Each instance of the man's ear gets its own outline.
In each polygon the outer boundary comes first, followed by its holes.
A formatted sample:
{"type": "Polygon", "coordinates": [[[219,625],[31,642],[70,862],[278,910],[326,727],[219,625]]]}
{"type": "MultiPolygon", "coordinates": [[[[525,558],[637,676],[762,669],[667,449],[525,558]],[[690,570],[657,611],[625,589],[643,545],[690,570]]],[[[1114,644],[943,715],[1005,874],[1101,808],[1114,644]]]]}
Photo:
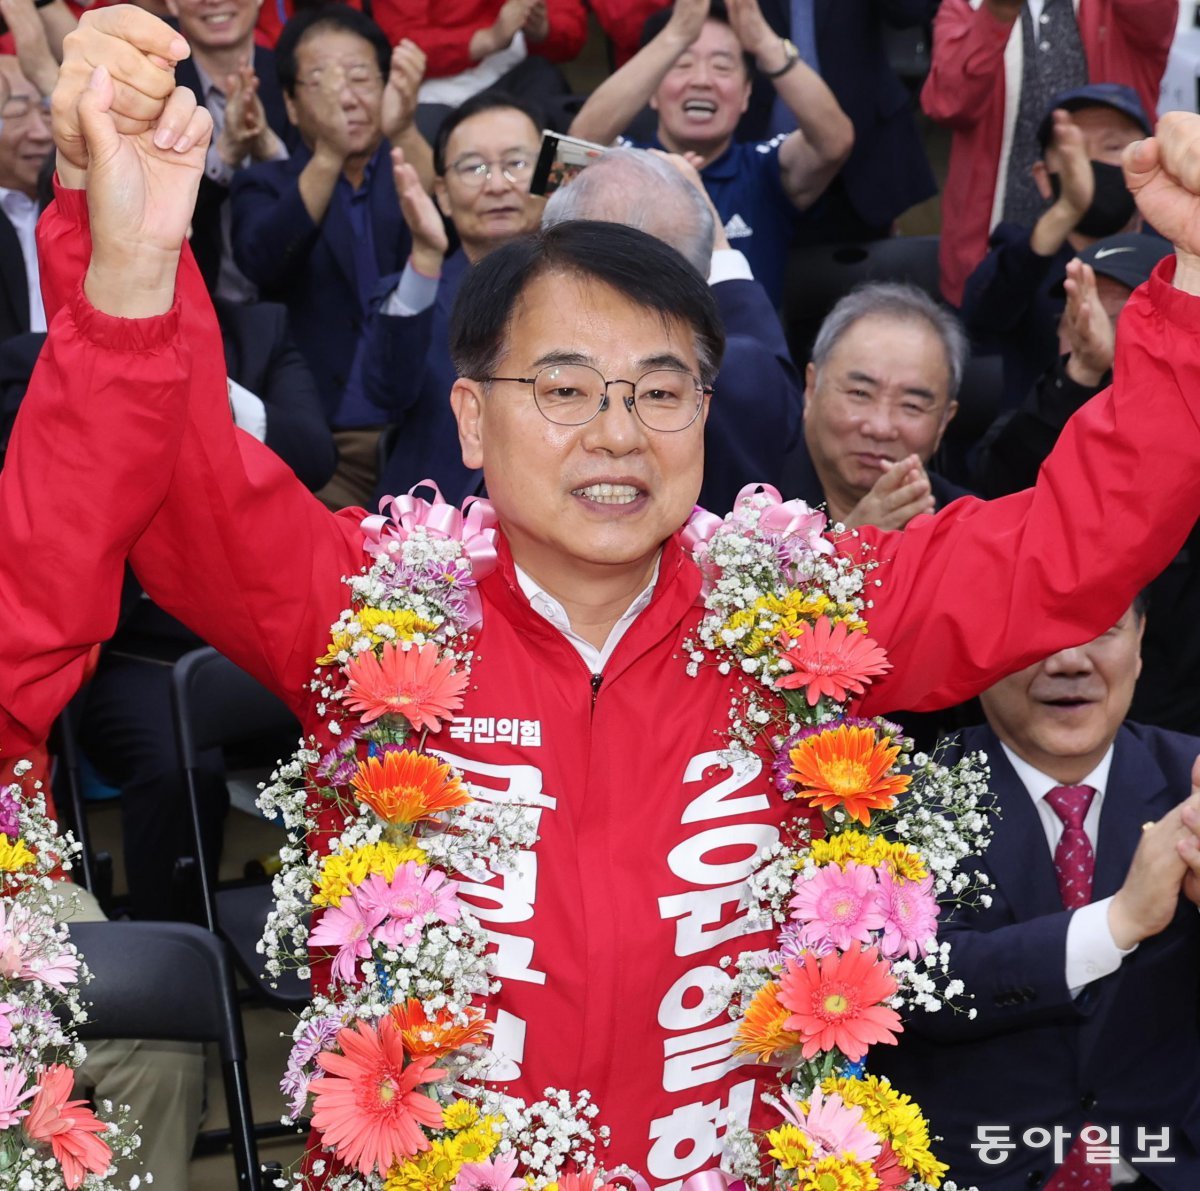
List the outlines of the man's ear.
{"type": "Polygon", "coordinates": [[[298,127],[298,121],[294,98],[285,91],[283,95],[285,106],[285,110],[290,124],[294,127],[298,127]]]}
{"type": "Polygon", "coordinates": [[[450,400],[456,418],[463,462],[466,467],[476,469],[483,467],[484,457],[483,443],[484,401],[483,386],[478,382],[458,378],[451,391],[450,400]]]}
{"type": "Polygon", "coordinates": [[[816,368],[814,363],[810,361],[806,366],[805,373],[805,384],[803,398],[803,415],[806,419],[815,390],[816,384],[816,368]]]}
{"type": "Polygon", "coordinates": [[[959,407],[957,400],[952,400],[948,404],[942,420],[941,428],[939,429],[934,447],[934,452],[941,446],[942,439],[949,424],[956,414],[959,407]]]}

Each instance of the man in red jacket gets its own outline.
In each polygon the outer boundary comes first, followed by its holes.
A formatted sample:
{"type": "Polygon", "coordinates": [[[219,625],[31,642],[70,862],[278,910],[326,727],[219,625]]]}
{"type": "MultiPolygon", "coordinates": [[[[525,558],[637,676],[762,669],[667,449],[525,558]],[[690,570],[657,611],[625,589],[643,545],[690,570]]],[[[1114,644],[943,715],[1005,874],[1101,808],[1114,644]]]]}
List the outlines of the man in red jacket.
{"type": "MultiPolygon", "coordinates": [[[[784,815],[761,757],[731,770],[721,759],[732,685],[714,666],[687,677],[683,644],[698,623],[700,575],[678,539],[701,482],[701,429],[722,339],[705,282],[648,236],[603,224],[568,224],[493,252],[465,281],[453,350],[460,373],[451,394],[466,462],[483,468],[502,528],[499,567],[482,581],[467,732],[444,752],[479,787],[513,791],[540,812],[539,840],[516,871],[474,889],[505,987],[490,1005],[501,1078],[515,1095],[539,1095],[546,1085],[591,1090],[613,1132],[605,1162],[627,1162],[663,1188],[716,1164],[728,1118],[754,1119],[758,1075],[731,1051],[732,1024],[704,995],[728,979],[721,958],[768,942],[740,908],[743,881],[784,815]],[[552,363],[596,369],[594,416],[568,427],[547,416],[528,380],[552,363]],[[661,367],[691,374],[697,404],[691,423],[658,430],[642,421],[630,381],[661,367]],[[515,742],[487,728],[501,719],[535,725],[515,742]]],[[[1191,335],[1200,311],[1200,119],[1179,115],[1129,157],[1130,179],[1149,218],[1179,243],[1174,287],[1168,269],[1133,299],[1123,320],[1115,386],[1065,432],[1036,489],[989,504],[964,500],[895,534],[863,530],[849,547],[878,559],[870,627],[895,664],[855,709],[868,713],[954,702],[1057,647],[1096,635],[1178,548],[1200,509],[1200,360],[1191,335]]],[[[362,510],[328,514],[261,445],[234,432],[222,383],[207,363],[217,331],[184,270],[179,285],[181,332],[196,360],[174,465],[119,477],[122,516],[145,526],[134,542],[103,520],[87,528],[108,551],[71,555],[72,524],[29,542],[54,580],[71,566],[73,585],[49,584],[78,636],[78,602],[94,602],[124,548],[150,595],[286,698],[323,747],[330,735],[307,679],[348,596],[341,579],[364,565],[362,510]]],[[[56,106],[61,193],[41,228],[49,311],[62,308],[91,252],[78,131],[77,79],[96,58],[122,63],[121,103],[152,120],[170,74],[120,41],[169,59],[161,25],[135,9],[90,15],[69,50],[56,106]]],[[[21,677],[44,678],[46,649],[73,665],[60,636],[41,627],[42,650],[24,648],[0,697],[0,739],[18,748],[44,721],[65,683],[26,687],[21,677]]],[[[91,345],[65,344],[74,374],[41,375],[40,431],[75,445],[75,406],[87,404],[91,345]]],[[[86,448],[100,458],[161,457],[130,415],[96,426],[86,448]]],[[[60,507],[35,457],[21,453],[9,463],[32,508],[60,507]]],[[[88,475],[71,489],[104,508],[110,481],[88,475]]],[[[164,384],[151,358],[127,364],[134,384],[164,384]]],[[[138,206],[146,195],[139,176],[113,202],[138,206]]]]}

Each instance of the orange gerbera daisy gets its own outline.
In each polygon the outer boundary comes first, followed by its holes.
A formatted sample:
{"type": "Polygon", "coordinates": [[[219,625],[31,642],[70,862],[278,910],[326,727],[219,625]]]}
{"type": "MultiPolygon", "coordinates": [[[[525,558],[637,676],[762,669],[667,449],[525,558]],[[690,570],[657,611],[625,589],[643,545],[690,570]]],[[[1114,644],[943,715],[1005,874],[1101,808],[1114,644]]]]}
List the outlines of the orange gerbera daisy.
{"type": "Polygon", "coordinates": [[[788,755],[794,769],[788,776],[811,805],[828,811],[842,806],[851,819],[869,825],[871,810],[892,808],[896,796],[909,788],[911,777],[905,774],[888,774],[901,749],[886,735],[880,740],[872,727],[843,725],[802,738],[788,755]]]}
{"type": "Polygon", "coordinates": [[[357,1168],[364,1176],[376,1172],[384,1176],[397,1161],[410,1158],[431,1147],[422,1127],[442,1128],[442,1109],[417,1089],[418,1085],[443,1079],[448,1072],[432,1067],[434,1060],[430,1055],[405,1062],[405,1053],[399,1030],[389,1017],[380,1020],[378,1029],[360,1019],[355,1027],[340,1030],[335,1041],[342,1053],[321,1052],[317,1060],[327,1074],[310,1085],[314,1098],[312,1124],[343,1161],[357,1168]]]}
{"type": "Polygon", "coordinates": [[[862,694],[872,677],[885,673],[891,666],[884,650],[863,632],[851,632],[844,622],[833,623],[826,616],[820,616],[813,627],[794,638],[784,635],[780,639],[785,648],[779,658],[790,665],[791,670],[776,677],[776,686],[781,689],[806,688],[807,703],[814,707],[822,696],[828,696],[838,702],[845,702],[850,694],[862,694]]]}
{"type": "Polygon", "coordinates": [[[430,818],[440,812],[464,805],[470,801],[469,793],[448,765],[427,754],[408,749],[387,751],[382,758],[372,756],[359,764],[350,783],[359,797],[382,818],[393,824],[409,824],[430,818]]]}
{"type": "Polygon", "coordinates": [[[368,723],[386,714],[397,714],[406,718],[414,730],[439,730],[443,719],[463,706],[462,693],[468,682],[468,675],[453,673],[453,659],[438,660],[438,647],[431,643],[406,649],[395,643],[386,643],[379,658],[369,650],[358,655],[345,666],[348,683],[347,708],[361,714],[362,723],[368,723]]]}
{"type": "Polygon", "coordinates": [[[30,1103],[29,1112],[21,1124],[25,1132],[33,1141],[48,1143],[55,1159],[60,1165],[65,1186],[71,1190],[82,1185],[88,1173],[105,1174],[111,1162],[111,1148],[96,1135],[107,1131],[107,1125],[97,1119],[84,1100],[68,1100],[73,1087],[74,1073],[64,1064],[54,1064],[41,1073],[39,1090],[30,1103]]]}
{"type": "Polygon", "coordinates": [[[399,1030],[406,1050],[412,1056],[432,1056],[436,1058],[469,1044],[482,1042],[491,1023],[485,1020],[481,1011],[471,1011],[471,1021],[466,1025],[457,1024],[452,1014],[444,1010],[429,1018],[419,1000],[410,997],[404,1004],[392,1007],[391,1015],[399,1030]]]}
{"type": "Polygon", "coordinates": [[[753,1054],[759,1062],[768,1062],[774,1057],[800,1046],[803,1040],[799,1033],[785,1028],[784,1024],[791,1012],[778,1001],[779,983],[773,980],[760,988],[746,1008],[735,1034],[735,1054],[753,1054]]]}
{"type": "Polygon", "coordinates": [[[811,954],[787,962],[781,981],[780,1002],[792,1012],[782,1025],[801,1034],[804,1059],[835,1047],[853,1061],[858,1061],[875,1042],[896,1043],[895,1033],[903,1032],[899,1013],[881,1003],[895,993],[897,985],[886,962],[882,960],[876,947],[839,953],[835,951],[819,959],[811,954]]]}

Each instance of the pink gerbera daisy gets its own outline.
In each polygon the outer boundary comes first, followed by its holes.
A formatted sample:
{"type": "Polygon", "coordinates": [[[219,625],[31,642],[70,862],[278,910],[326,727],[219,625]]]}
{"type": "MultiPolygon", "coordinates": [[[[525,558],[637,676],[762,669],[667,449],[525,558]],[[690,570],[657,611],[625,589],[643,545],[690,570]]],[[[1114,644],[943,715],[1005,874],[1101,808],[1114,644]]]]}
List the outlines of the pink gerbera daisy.
{"type": "Polygon", "coordinates": [[[314,1100],[312,1124],[339,1157],[364,1175],[385,1175],[397,1161],[409,1158],[431,1147],[422,1127],[442,1128],[442,1108],[418,1090],[419,1085],[443,1079],[447,1072],[434,1067],[431,1055],[406,1061],[400,1032],[389,1016],[378,1023],[378,1029],[363,1020],[338,1032],[336,1043],[342,1053],[322,1052],[316,1057],[326,1076],[310,1085],[314,1100]]]}
{"type": "Polygon", "coordinates": [[[814,1161],[826,1157],[845,1157],[855,1161],[869,1162],[881,1152],[880,1138],[863,1123],[863,1108],[847,1104],[835,1092],[826,1096],[818,1086],[810,1096],[807,1110],[786,1093],[783,1098],[785,1103],[784,1117],[804,1132],[814,1144],[814,1161]]]}
{"type": "Polygon", "coordinates": [[[107,1130],[107,1125],[97,1119],[84,1100],[68,1100],[73,1084],[75,1073],[65,1065],[55,1064],[42,1072],[40,1085],[23,1122],[24,1131],[35,1142],[49,1143],[54,1159],[60,1164],[65,1185],[70,1189],[79,1188],[88,1173],[104,1174],[111,1164],[111,1148],[96,1135],[107,1130]]]}
{"type": "Polygon", "coordinates": [[[797,882],[795,895],[789,902],[793,918],[805,924],[800,936],[805,943],[817,947],[827,943],[843,951],[855,943],[871,942],[871,932],[885,927],[885,917],[878,903],[876,873],[872,867],[849,862],[844,870],[834,863],[820,867],[812,877],[797,882]]]}
{"type": "Polygon", "coordinates": [[[441,729],[441,721],[463,706],[462,693],[468,683],[468,675],[453,673],[453,659],[438,660],[438,647],[431,643],[406,649],[390,641],[383,646],[381,656],[377,659],[372,651],[366,651],[350,661],[344,668],[348,679],[347,705],[350,710],[361,713],[362,723],[368,723],[384,715],[394,714],[403,716],[416,731],[441,729]]]}
{"type": "Polygon", "coordinates": [[[365,880],[358,892],[364,902],[381,910],[384,916],[375,933],[377,940],[392,946],[403,946],[413,941],[427,921],[439,921],[449,924],[457,922],[461,914],[457,896],[459,883],[447,880],[446,873],[426,868],[413,860],[398,866],[390,882],[378,873],[365,880]]]}
{"type": "Polygon", "coordinates": [[[37,1093],[37,1085],[29,1086],[27,1072],[15,1061],[11,1067],[6,1067],[4,1061],[0,1059],[0,1131],[9,1129],[28,1113],[19,1106],[37,1093]]]}
{"type": "Polygon", "coordinates": [[[915,960],[925,953],[926,943],[936,936],[939,907],[932,890],[933,874],[928,874],[918,881],[904,880],[896,875],[885,865],[880,873],[877,897],[879,907],[885,919],[880,950],[885,958],[892,959],[904,955],[915,960]]]}
{"type": "Polygon", "coordinates": [[[884,673],[892,667],[883,649],[861,631],[850,632],[845,622],[834,624],[825,616],[820,616],[811,630],[805,630],[796,638],[784,636],[781,641],[785,648],[779,658],[792,668],[776,678],[776,686],[781,689],[805,688],[808,705],[815,706],[822,696],[828,696],[838,702],[845,702],[850,694],[862,694],[873,677],[884,673]]]}
{"type": "Polygon", "coordinates": [[[450,1191],[525,1191],[526,1183],[521,1179],[514,1176],[519,1161],[515,1157],[475,1163],[464,1163],[460,1168],[450,1191]]]}
{"type": "Polygon", "coordinates": [[[343,982],[352,984],[360,981],[356,961],[370,958],[372,934],[386,916],[386,910],[363,897],[361,887],[356,887],[335,907],[327,908],[310,934],[309,941],[311,945],[338,949],[333,964],[333,974],[343,982]]]}

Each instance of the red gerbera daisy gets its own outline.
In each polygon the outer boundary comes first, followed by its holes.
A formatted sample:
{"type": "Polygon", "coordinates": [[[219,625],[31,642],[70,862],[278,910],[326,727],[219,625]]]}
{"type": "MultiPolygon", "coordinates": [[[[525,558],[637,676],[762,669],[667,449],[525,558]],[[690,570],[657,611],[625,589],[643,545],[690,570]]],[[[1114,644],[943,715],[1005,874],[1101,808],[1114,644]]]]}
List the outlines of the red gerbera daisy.
{"type": "Polygon", "coordinates": [[[446,1071],[434,1067],[432,1055],[406,1061],[400,1031],[390,1018],[384,1017],[377,1028],[359,1019],[357,1027],[340,1030],[335,1041],[342,1053],[323,1052],[316,1058],[327,1074],[312,1084],[314,1103],[312,1124],[338,1156],[367,1176],[374,1171],[384,1176],[396,1162],[431,1148],[422,1127],[442,1128],[442,1110],[436,1103],[416,1089],[418,1085],[444,1079],[446,1071]]]}
{"type": "Polygon", "coordinates": [[[823,695],[840,702],[845,702],[849,694],[862,694],[872,677],[884,673],[892,667],[884,651],[862,631],[850,632],[844,622],[832,623],[826,616],[820,616],[811,630],[803,631],[796,639],[785,636],[781,639],[785,649],[780,658],[791,666],[791,671],[776,677],[776,686],[781,689],[806,688],[807,703],[814,707],[823,695]]]}
{"type": "Polygon", "coordinates": [[[71,1189],[80,1187],[88,1173],[104,1174],[111,1163],[111,1148],[95,1134],[106,1132],[107,1125],[98,1120],[83,1100],[69,1100],[75,1075],[66,1065],[54,1064],[41,1073],[39,1088],[22,1123],[22,1128],[32,1140],[49,1144],[54,1158],[60,1165],[65,1186],[71,1189]]]}
{"type": "Polygon", "coordinates": [[[361,713],[362,723],[368,723],[386,714],[402,715],[417,732],[426,729],[439,731],[442,720],[463,706],[462,693],[468,682],[468,675],[453,673],[453,659],[438,660],[438,647],[431,643],[406,649],[397,644],[386,643],[378,660],[371,650],[359,654],[346,665],[345,670],[349,681],[346,704],[350,710],[361,713]]]}
{"type": "Polygon", "coordinates": [[[793,1013],[782,1023],[785,1029],[798,1031],[803,1038],[802,1051],[804,1059],[836,1047],[852,1061],[858,1061],[875,1042],[896,1043],[895,1033],[903,1031],[898,1012],[880,1003],[895,993],[897,985],[886,962],[875,947],[816,957],[808,953],[801,961],[788,960],[780,982],[779,1001],[793,1013]]]}
{"type": "Polygon", "coordinates": [[[789,753],[793,769],[788,778],[809,803],[827,811],[841,807],[853,819],[867,826],[871,810],[892,808],[897,795],[907,790],[911,783],[910,775],[889,773],[901,749],[886,736],[879,740],[873,727],[842,723],[836,727],[804,737],[789,753]]]}
{"type": "Polygon", "coordinates": [[[386,821],[399,825],[414,823],[470,802],[470,795],[448,764],[440,762],[433,756],[409,749],[387,751],[382,758],[370,757],[359,764],[350,782],[357,796],[386,821]]]}

